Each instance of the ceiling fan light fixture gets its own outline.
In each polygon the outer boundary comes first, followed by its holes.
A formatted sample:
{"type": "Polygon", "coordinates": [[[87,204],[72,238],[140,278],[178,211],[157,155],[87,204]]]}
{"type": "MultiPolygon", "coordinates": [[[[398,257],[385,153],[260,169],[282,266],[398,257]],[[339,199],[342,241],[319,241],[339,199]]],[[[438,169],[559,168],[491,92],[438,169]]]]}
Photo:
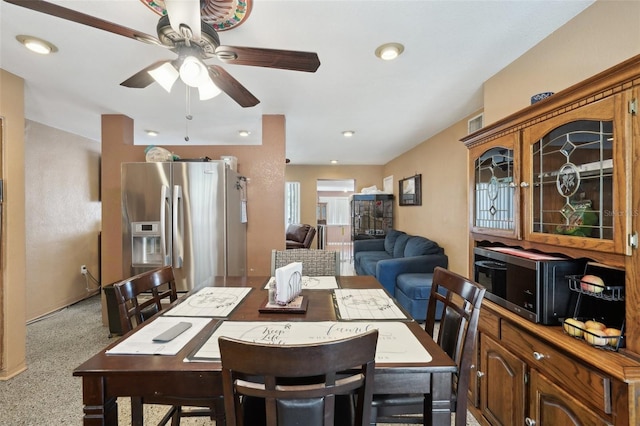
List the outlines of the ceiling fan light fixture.
{"type": "Polygon", "coordinates": [[[211,99],[215,97],[221,93],[221,91],[210,78],[207,78],[206,81],[198,86],[200,100],[206,100],[211,99]]]}
{"type": "Polygon", "coordinates": [[[57,47],[50,43],[42,39],[33,36],[25,35],[19,35],[15,38],[28,49],[33,52],[40,54],[48,54],[53,53],[58,51],[57,47]]]}
{"type": "Polygon", "coordinates": [[[399,55],[403,53],[404,49],[403,45],[399,43],[387,43],[378,47],[375,51],[375,55],[381,59],[386,61],[396,59],[399,55]]]}
{"type": "Polygon", "coordinates": [[[353,137],[355,133],[355,131],[351,130],[346,130],[342,132],[343,136],[347,138],[353,137]]]}
{"type": "Polygon", "coordinates": [[[169,62],[165,62],[165,63],[158,67],[154,69],[148,71],[148,72],[156,82],[160,84],[167,92],[170,92],[173,85],[180,75],[173,65],[169,62]]]}
{"type": "Polygon", "coordinates": [[[186,56],[179,70],[180,77],[185,84],[192,87],[198,87],[206,83],[206,80],[210,80],[206,66],[197,58],[193,56],[186,56]]]}

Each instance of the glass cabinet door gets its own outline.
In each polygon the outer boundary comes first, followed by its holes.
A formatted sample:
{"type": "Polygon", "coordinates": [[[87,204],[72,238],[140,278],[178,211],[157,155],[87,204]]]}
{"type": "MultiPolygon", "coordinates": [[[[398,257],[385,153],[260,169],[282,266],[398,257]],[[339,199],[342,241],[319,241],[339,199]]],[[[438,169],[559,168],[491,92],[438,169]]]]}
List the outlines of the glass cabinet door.
{"type": "Polygon", "coordinates": [[[624,229],[625,201],[624,167],[618,163],[623,162],[624,145],[622,127],[617,125],[614,116],[614,100],[610,99],[584,108],[561,121],[557,121],[543,130],[533,128],[527,132],[528,153],[531,175],[527,209],[529,213],[527,238],[534,241],[558,243],[607,251],[621,252],[624,248],[619,241],[624,229]]]}
{"type": "Polygon", "coordinates": [[[483,144],[480,152],[471,151],[473,172],[472,181],[473,202],[472,227],[473,232],[514,237],[519,236],[518,228],[519,192],[517,183],[519,172],[517,166],[518,146],[516,142],[518,138],[516,133],[499,138],[488,146],[483,144]]]}

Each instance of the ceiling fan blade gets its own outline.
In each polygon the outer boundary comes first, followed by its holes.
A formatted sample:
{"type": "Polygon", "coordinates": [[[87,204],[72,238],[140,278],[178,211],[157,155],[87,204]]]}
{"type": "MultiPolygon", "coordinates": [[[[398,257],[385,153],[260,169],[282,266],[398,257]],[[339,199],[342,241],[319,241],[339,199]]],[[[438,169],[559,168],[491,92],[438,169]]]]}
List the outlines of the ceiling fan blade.
{"type": "Polygon", "coordinates": [[[209,65],[208,68],[210,77],[217,87],[224,92],[241,106],[244,107],[252,107],[258,104],[260,101],[252,94],[239,82],[229,74],[221,67],[213,65],[209,65]]]}
{"type": "Polygon", "coordinates": [[[315,72],[321,64],[316,53],[284,50],[257,48],[229,46],[219,46],[216,50],[216,56],[223,62],[231,64],[255,66],[309,72],[315,72]]]}
{"type": "Polygon", "coordinates": [[[190,29],[192,36],[188,37],[197,41],[201,39],[201,23],[200,0],[165,0],[164,2],[172,29],[179,34],[185,35],[180,28],[181,25],[186,25],[190,29]]]}
{"type": "Polygon", "coordinates": [[[132,88],[144,88],[155,82],[155,79],[147,72],[160,66],[165,63],[169,63],[173,61],[165,60],[163,61],[158,61],[143,69],[121,83],[119,84],[122,86],[132,88]]]}
{"type": "Polygon", "coordinates": [[[89,15],[51,3],[41,0],[4,0],[5,2],[46,14],[102,30],[144,42],[161,45],[158,39],[150,35],[89,15]]]}

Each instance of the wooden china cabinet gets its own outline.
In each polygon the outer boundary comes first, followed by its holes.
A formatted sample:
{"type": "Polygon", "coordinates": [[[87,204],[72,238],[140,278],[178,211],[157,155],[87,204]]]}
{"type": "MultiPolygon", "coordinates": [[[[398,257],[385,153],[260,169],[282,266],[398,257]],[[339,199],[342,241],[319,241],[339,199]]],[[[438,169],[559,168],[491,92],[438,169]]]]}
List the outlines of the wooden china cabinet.
{"type": "Polygon", "coordinates": [[[489,300],[483,301],[470,392],[470,409],[483,425],[640,425],[640,303],[640,256],[638,248],[638,231],[640,227],[640,104],[640,59],[639,55],[465,137],[462,141],[469,148],[469,169],[470,263],[473,272],[473,249],[478,246],[505,246],[564,256],[623,270],[624,346],[611,350],[595,347],[564,333],[561,325],[538,325],[489,300]]]}

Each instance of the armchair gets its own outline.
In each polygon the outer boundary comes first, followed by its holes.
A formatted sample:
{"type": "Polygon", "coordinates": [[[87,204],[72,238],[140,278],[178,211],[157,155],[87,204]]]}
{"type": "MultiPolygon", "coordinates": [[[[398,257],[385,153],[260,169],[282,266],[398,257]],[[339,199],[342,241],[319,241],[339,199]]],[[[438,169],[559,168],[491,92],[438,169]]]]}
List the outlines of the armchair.
{"type": "Polygon", "coordinates": [[[291,224],[287,227],[286,234],[286,249],[310,248],[311,244],[316,233],[316,229],[308,224],[291,224]]]}

